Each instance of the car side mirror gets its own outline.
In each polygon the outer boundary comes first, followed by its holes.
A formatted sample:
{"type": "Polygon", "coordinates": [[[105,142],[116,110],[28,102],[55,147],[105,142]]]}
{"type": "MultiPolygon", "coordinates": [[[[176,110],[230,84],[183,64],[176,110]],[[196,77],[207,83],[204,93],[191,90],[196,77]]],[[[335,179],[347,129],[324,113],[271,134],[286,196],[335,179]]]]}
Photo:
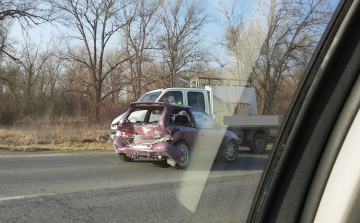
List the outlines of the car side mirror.
{"type": "Polygon", "coordinates": [[[213,124],[212,128],[218,130],[222,128],[221,125],[216,123],[217,124],[213,124]]]}

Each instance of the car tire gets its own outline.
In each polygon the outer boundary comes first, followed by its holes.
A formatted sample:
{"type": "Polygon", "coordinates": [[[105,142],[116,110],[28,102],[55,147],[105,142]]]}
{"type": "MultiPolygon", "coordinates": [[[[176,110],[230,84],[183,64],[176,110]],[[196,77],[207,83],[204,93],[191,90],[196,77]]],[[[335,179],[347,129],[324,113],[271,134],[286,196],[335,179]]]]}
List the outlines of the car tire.
{"type": "Polygon", "coordinates": [[[175,146],[184,152],[178,159],[175,165],[175,168],[180,169],[186,169],[187,166],[189,162],[190,158],[190,153],[189,146],[184,142],[179,142],[175,144],[175,146]]]}
{"type": "Polygon", "coordinates": [[[131,158],[126,155],[122,153],[117,154],[119,155],[120,160],[122,160],[124,162],[129,162],[133,161],[133,158],[131,158]]]}
{"type": "Polygon", "coordinates": [[[221,154],[221,159],[226,162],[230,163],[235,161],[237,159],[238,155],[238,149],[233,141],[231,141],[222,149],[221,154]]]}
{"type": "Polygon", "coordinates": [[[267,144],[266,136],[262,134],[255,134],[252,141],[250,143],[250,147],[249,147],[251,152],[257,154],[263,153],[266,150],[267,144]]]}

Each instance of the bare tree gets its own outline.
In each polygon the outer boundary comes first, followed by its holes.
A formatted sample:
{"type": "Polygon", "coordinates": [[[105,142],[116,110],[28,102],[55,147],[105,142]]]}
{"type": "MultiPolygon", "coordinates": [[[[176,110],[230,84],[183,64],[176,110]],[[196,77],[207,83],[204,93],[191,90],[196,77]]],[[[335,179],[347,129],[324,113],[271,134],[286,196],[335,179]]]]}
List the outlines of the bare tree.
{"type": "Polygon", "coordinates": [[[124,9],[123,13],[125,16],[126,20],[130,21],[127,25],[122,28],[122,33],[125,51],[130,58],[132,55],[132,59],[127,62],[128,72],[125,80],[129,90],[128,93],[132,95],[132,98],[136,100],[141,96],[143,92],[148,90],[147,88],[153,83],[153,79],[148,71],[153,60],[151,56],[155,55],[154,51],[156,50],[156,40],[154,37],[158,28],[158,24],[159,18],[156,14],[163,0],[140,0],[134,2],[130,10],[124,9]]]}
{"type": "MultiPolygon", "coordinates": [[[[113,92],[107,99],[107,108],[108,114],[112,114],[112,117],[119,112],[118,105],[122,102],[124,98],[125,92],[124,88],[120,91],[116,91],[120,88],[118,87],[124,85],[125,79],[124,81],[126,63],[125,63],[113,70],[111,75],[108,76],[104,81],[104,87],[106,92],[113,92]]],[[[106,60],[110,61],[114,61],[118,60],[117,55],[115,54],[108,54],[106,60]]]]}
{"type": "Polygon", "coordinates": [[[18,20],[22,26],[27,25],[31,26],[33,25],[37,25],[44,22],[48,21],[52,19],[52,13],[51,9],[48,5],[44,4],[44,1],[38,0],[2,0],[0,3],[0,21],[7,19],[18,19],[18,20]]]}
{"type": "Polygon", "coordinates": [[[12,22],[9,20],[2,20],[4,21],[0,21],[0,63],[3,59],[5,54],[11,57],[13,57],[11,52],[8,51],[12,50],[12,46],[11,41],[9,36],[11,25],[12,27],[12,22]]]}
{"type": "Polygon", "coordinates": [[[18,66],[15,62],[11,61],[7,61],[4,66],[3,65],[0,69],[1,74],[0,77],[0,86],[1,86],[0,90],[0,94],[2,93],[8,95],[12,95],[16,101],[16,102],[20,103],[18,96],[18,89],[17,91],[18,83],[18,77],[21,76],[18,66]]]}
{"type": "Polygon", "coordinates": [[[11,120],[11,122],[15,122],[25,115],[29,117],[41,117],[44,113],[48,104],[47,97],[48,90],[49,85],[47,76],[48,72],[48,61],[53,57],[53,53],[49,48],[43,49],[44,42],[36,45],[27,38],[25,40],[21,45],[21,50],[15,55],[18,60],[13,60],[9,58],[5,60],[1,69],[0,85],[5,98],[8,100],[8,108],[4,108],[3,112],[10,111],[15,112],[14,115],[7,113],[5,119],[11,120]]]}
{"type": "Polygon", "coordinates": [[[19,93],[17,89],[17,77],[21,75],[15,63],[11,60],[4,65],[0,69],[1,74],[0,77],[0,104],[4,106],[0,106],[0,125],[11,125],[15,123],[18,119],[19,114],[21,111],[21,105],[19,97],[19,93]]]}
{"type": "Polygon", "coordinates": [[[25,103],[24,101],[25,109],[25,113],[29,114],[35,112],[39,110],[37,106],[40,102],[36,97],[36,95],[40,95],[42,90],[42,86],[39,86],[39,81],[45,73],[45,65],[47,61],[52,57],[52,53],[47,50],[42,51],[40,43],[37,46],[28,39],[26,39],[22,46],[22,51],[18,57],[17,64],[22,74],[22,78],[19,78],[18,83],[20,88],[24,93],[25,103]]]}
{"type": "Polygon", "coordinates": [[[170,86],[175,86],[175,80],[178,76],[190,73],[193,68],[192,66],[202,62],[205,60],[206,55],[205,51],[201,48],[202,42],[200,36],[200,32],[205,25],[210,22],[210,18],[206,11],[205,2],[201,0],[179,0],[177,1],[168,1],[163,5],[161,17],[162,31],[158,41],[161,52],[163,62],[166,66],[171,81],[170,86]]]}
{"type": "Polygon", "coordinates": [[[0,3],[0,57],[4,55],[4,54],[12,59],[17,60],[14,56],[14,52],[10,52],[12,47],[13,43],[10,44],[8,34],[10,31],[11,26],[14,20],[17,20],[22,28],[26,32],[28,27],[32,27],[46,22],[52,22],[53,18],[52,8],[43,1],[39,0],[2,0],[0,3]]]}
{"type": "Polygon", "coordinates": [[[225,18],[224,22],[222,22],[225,32],[220,44],[221,46],[225,46],[229,56],[228,60],[224,62],[219,61],[220,65],[226,69],[227,73],[231,73],[228,76],[232,78],[244,79],[244,80],[249,78],[251,72],[255,62],[258,57],[263,39],[263,35],[261,23],[256,17],[254,12],[249,12],[248,18],[244,18],[244,13],[238,11],[239,6],[238,1],[234,1],[229,5],[224,3],[220,3],[221,7],[219,10],[225,18]]]}
{"type": "Polygon", "coordinates": [[[254,79],[260,108],[260,114],[270,114],[280,98],[279,94],[282,88],[283,75],[293,75],[294,71],[300,66],[304,67],[313,52],[322,33],[331,16],[331,9],[327,0],[308,0],[304,1],[290,0],[271,0],[270,3],[263,1],[258,2],[259,8],[265,17],[267,25],[267,31],[264,42],[261,49],[259,58],[256,61],[252,74],[252,78],[254,79]]]}
{"type": "Polygon", "coordinates": [[[121,11],[130,4],[125,0],[103,0],[99,1],[95,0],[48,0],[57,11],[60,19],[58,21],[65,26],[71,29],[76,34],[68,34],[67,36],[69,41],[66,59],[77,62],[83,65],[85,70],[90,76],[88,78],[73,80],[81,82],[86,88],[77,90],[91,99],[94,106],[96,120],[99,120],[101,102],[108,96],[117,91],[121,90],[121,86],[109,92],[104,91],[103,86],[104,80],[123,62],[129,60],[129,58],[124,58],[119,50],[113,50],[113,53],[116,54],[117,61],[106,61],[105,55],[107,47],[112,36],[128,23],[128,21],[120,19],[121,11]],[[73,39],[75,44],[71,45],[73,39]],[[81,44],[80,48],[75,46],[81,44]]]}

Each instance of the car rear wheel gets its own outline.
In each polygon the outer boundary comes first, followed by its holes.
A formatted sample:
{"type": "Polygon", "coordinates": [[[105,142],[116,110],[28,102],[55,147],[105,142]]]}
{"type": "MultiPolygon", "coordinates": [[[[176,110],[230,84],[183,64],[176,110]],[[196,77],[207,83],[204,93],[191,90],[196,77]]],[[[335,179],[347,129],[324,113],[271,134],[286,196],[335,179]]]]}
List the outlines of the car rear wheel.
{"type": "Polygon", "coordinates": [[[232,142],[229,142],[226,146],[222,152],[222,159],[225,161],[230,163],[231,162],[235,161],[238,155],[238,149],[236,145],[232,142]]]}
{"type": "Polygon", "coordinates": [[[121,161],[122,160],[124,162],[129,162],[133,161],[133,158],[128,157],[126,154],[120,153],[118,154],[121,161]]]}
{"type": "Polygon", "coordinates": [[[175,167],[179,169],[185,169],[187,166],[189,162],[190,155],[189,150],[189,148],[187,144],[183,142],[180,142],[176,144],[176,147],[180,149],[180,150],[184,152],[177,161],[175,167]]]}

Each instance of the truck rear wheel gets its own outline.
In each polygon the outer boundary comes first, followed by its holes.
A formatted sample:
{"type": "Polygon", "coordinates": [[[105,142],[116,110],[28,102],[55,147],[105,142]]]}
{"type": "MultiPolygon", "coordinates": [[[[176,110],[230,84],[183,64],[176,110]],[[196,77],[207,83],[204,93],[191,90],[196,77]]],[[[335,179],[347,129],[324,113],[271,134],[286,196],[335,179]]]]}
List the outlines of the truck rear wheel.
{"type": "Polygon", "coordinates": [[[250,147],[249,147],[251,152],[257,154],[262,153],[266,150],[267,144],[266,136],[265,136],[262,134],[255,134],[252,141],[250,143],[250,147]]]}

